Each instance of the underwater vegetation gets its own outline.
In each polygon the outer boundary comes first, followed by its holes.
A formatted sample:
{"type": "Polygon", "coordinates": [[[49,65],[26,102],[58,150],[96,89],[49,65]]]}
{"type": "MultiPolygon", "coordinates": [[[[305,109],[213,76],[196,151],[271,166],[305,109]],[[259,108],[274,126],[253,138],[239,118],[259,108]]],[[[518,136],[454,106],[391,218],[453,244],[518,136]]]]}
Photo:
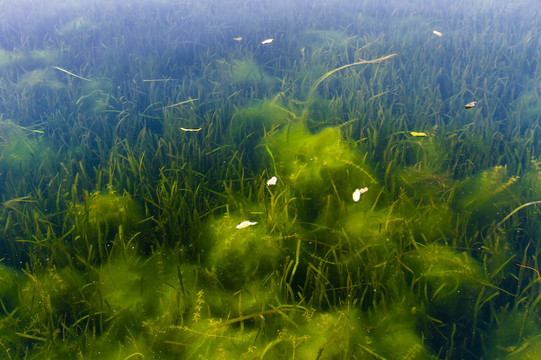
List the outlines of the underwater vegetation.
{"type": "Polygon", "coordinates": [[[324,359],[447,360],[538,359],[541,355],[541,154],[539,6],[532,0],[504,3],[490,0],[471,3],[465,1],[288,1],[226,2],[214,0],[55,3],[26,1],[0,4],[0,280],[0,359],[324,359]]]}

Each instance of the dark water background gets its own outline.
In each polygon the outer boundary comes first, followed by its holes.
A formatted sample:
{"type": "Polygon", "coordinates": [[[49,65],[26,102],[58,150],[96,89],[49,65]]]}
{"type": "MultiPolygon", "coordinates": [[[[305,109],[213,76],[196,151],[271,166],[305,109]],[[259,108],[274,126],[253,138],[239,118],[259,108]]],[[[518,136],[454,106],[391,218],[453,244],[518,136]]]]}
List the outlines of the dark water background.
{"type": "Polygon", "coordinates": [[[537,359],[541,357],[540,289],[541,107],[539,6],[536,1],[218,1],[1,1],[0,15],[0,359],[537,359]]]}

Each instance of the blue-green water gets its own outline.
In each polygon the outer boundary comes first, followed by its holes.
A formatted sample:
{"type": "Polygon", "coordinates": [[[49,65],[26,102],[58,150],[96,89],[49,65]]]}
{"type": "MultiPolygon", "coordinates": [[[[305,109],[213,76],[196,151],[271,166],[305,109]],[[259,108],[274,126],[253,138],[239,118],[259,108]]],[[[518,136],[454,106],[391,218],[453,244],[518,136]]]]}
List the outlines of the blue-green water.
{"type": "Polygon", "coordinates": [[[30,1],[0,3],[0,359],[535,359],[541,358],[541,242],[541,165],[540,8],[535,1],[314,1],[101,1],[30,1]]]}

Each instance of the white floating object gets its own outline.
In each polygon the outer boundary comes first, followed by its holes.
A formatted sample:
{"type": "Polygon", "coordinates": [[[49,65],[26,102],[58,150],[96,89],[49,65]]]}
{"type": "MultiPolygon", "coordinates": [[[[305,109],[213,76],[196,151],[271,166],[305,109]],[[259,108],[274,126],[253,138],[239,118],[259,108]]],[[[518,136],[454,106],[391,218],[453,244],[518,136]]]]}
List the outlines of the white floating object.
{"type": "Polygon", "coordinates": [[[242,222],[236,226],[236,229],[243,229],[257,224],[257,222],[244,221],[242,222]]]}
{"type": "Polygon", "coordinates": [[[180,129],[183,131],[188,132],[197,132],[202,130],[202,128],[185,128],[181,127],[180,129]]]}
{"type": "Polygon", "coordinates": [[[368,188],[366,187],[360,189],[356,189],[353,193],[352,197],[355,202],[358,202],[360,200],[360,196],[367,191],[368,191],[368,188]]]}
{"type": "Polygon", "coordinates": [[[264,40],[260,43],[262,44],[263,44],[263,45],[272,43],[274,40],[273,38],[269,38],[269,39],[264,40]]]}
{"type": "Polygon", "coordinates": [[[442,33],[436,30],[433,30],[433,33],[439,37],[442,37],[443,35],[442,33]]]}
{"type": "Polygon", "coordinates": [[[275,176],[272,177],[266,182],[267,186],[272,186],[276,185],[276,184],[278,180],[279,179],[275,176]]]}

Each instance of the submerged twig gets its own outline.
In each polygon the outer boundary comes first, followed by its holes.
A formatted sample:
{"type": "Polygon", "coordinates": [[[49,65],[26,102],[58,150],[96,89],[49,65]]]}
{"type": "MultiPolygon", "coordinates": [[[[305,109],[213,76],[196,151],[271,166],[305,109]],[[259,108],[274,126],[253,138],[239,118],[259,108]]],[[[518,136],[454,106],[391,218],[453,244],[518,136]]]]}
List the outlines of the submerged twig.
{"type": "Polygon", "coordinates": [[[80,76],[73,73],[69,71],[62,68],[56,66],[52,66],[52,68],[56,69],[65,73],[69,75],[73,76],[82,80],[88,81],[91,82],[91,80],[80,76]]]}
{"type": "Polygon", "coordinates": [[[162,110],[174,107],[188,103],[194,102],[200,99],[198,98],[194,98],[196,99],[191,99],[187,100],[177,103],[170,105],[157,109],[158,110],[162,110]]]}
{"type": "Polygon", "coordinates": [[[395,53],[373,60],[367,60],[359,59],[359,61],[339,67],[328,72],[321,76],[314,84],[310,90],[308,96],[309,101],[312,97],[319,84],[332,74],[343,69],[353,66],[362,64],[366,64],[379,63],[383,61],[394,57],[398,55],[397,53],[395,53]]]}

